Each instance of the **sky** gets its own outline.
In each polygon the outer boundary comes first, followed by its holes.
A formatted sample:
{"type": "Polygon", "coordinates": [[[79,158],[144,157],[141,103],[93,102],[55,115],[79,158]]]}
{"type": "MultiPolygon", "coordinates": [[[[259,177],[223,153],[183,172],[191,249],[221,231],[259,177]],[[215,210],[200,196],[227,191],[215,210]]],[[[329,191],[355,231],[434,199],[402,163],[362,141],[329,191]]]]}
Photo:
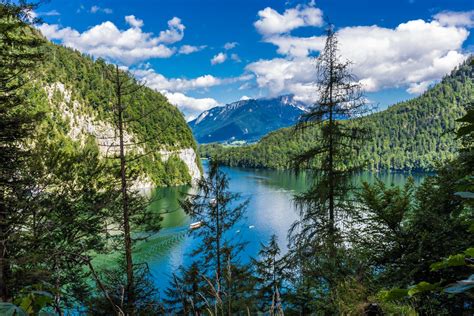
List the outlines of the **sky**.
{"type": "Polygon", "coordinates": [[[166,95],[171,103],[179,107],[188,120],[210,108],[249,98],[267,98],[285,94],[294,94],[296,99],[311,104],[315,99],[315,69],[314,60],[324,46],[324,33],[328,23],[334,24],[337,32],[341,58],[352,61],[352,71],[362,86],[368,100],[383,109],[394,103],[415,97],[440,80],[474,51],[474,0],[305,0],[66,0],[50,0],[35,10],[34,14],[44,21],[37,26],[46,37],[56,43],[71,47],[95,57],[100,57],[124,67],[150,87],[166,95]]]}

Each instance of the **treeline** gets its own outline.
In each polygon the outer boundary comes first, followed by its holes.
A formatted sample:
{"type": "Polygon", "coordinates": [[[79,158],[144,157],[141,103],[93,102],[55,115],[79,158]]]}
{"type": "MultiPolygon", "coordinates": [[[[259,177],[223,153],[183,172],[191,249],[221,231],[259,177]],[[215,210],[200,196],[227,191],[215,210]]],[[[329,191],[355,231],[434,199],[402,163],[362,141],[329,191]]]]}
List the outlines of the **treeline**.
{"type": "MultiPolygon", "coordinates": [[[[371,128],[373,132],[366,144],[360,151],[356,159],[360,162],[364,162],[367,170],[420,170],[431,171],[435,170],[438,163],[454,158],[459,144],[452,132],[457,126],[455,121],[465,113],[465,104],[471,100],[474,93],[474,67],[471,62],[471,58],[455,69],[439,83],[417,98],[396,104],[383,111],[369,115],[361,119],[356,119],[354,124],[362,124],[371,128]]],[[[291,168],[291,159],[308,148],[321,141],[321,135],[318,128],[309,128],[303,133],[294,133],[294,128],[286,128],[271,133],[262,139],[256,144],[244,146],[222,146],[218,144],[200,145],[200,152],[202,157],[212,157],[224,165],[261,168],[286,169],[291,168]]]]}
{"type": "Polygon", "coordinates": [[[182,207],[197,224],[193,234],[203,242],[191,255],[191,264],[173,270],[172,281],[164,296],[160,296],[146,265],[132,256],[134,245],[160,229],[160,214],[150,212],[147,200],[130,186],[139,175],[134,163],[147,153],[125,154],[126,139],[123,132],[132,102],[144,89],[127,73],[112,65],[108,66],[103,76],[110,86],[107,113],[118,136],[119,150],[107,160],[102,159],[95,139],[89,136],[84,142],[74,142],[68,137],[54,137],[48,142],[36,142],[53,132],[45,123],[49,113],[34,103],[37,99],[29,97],[31,79],[44,61],[48,44],[30,26],[30,5],[2,1],[0,7],[0,224],[0,315],[56,315],[73,314],[96,315],[245,315],[263,313],[271,315],[391,315],[469,315],[473,307],[472,298],[474,177],[474,110],[469,106],[456,135],[462,145],[459,155],[439,168],[436,176],[430,177],[418,188],[411,181],[403,188],[363,184],[361,191],[351,187],[350,175],[360,167],[355,158],[370,134],[367,127],[336,120],[339,115],[364,111],[364,100],[357,85],[353,85],[345,63],[338,59],[336,38],[332,28],[328,30],[326,48],[318,59],[322,92],[320,102],[298,125],[297,135],[307,128],[318,128],[324,138],[296,156],[295,165],[313,169],[317,175],[307,192],[294,196],[301,216],[289,232],[289,251],[283,256],[274,237],[262,246],[259,257],[246,264],[242,259],[247,244],[230,233],[245,216],[247,202],[228,190],[229,180],[214,160],[206,178],[201,179],[196,191],[181,202],[182,207]],[[115,265],[98,271],[91,262],[93,256],[119,250],[121,259],[115,265]]]}

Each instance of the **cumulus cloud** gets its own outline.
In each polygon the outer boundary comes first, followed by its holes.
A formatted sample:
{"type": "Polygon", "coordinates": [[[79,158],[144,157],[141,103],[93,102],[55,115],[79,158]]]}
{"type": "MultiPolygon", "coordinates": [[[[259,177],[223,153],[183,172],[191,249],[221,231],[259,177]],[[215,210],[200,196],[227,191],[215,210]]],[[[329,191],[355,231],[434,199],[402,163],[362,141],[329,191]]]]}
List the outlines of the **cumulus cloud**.
{"type": "Polygon", "coordinates": [[[188,121],[193,119],[202,112],[211,108],[219,105],[219,102],[212,98],[195,98],[187,96],[182,93],[176,92],[166,92],[166,91],[162,93],[168,98],[169,102],[175,105],[180,108],[183,113],[188,121]]]}
{"type": "Polygon", "coordinates": [[[287,33],[299,27],[312,26],[319,26],[323,25],[323,14],[321,10],[314,7],[314,2],[307,6],[300,5],[295,8],[285,10],[283,14],[278,13],[277,11],[269,7],[266,8],[258,12],[259,20],[254,23],[254,25],[259,33],[265,36],[287,33]]]}
{"type": "Polygon", "coordinates": [[[254,78],[252,74],[244,74],[238,77],[218,78],[209,74],[190,79],[182,78],[167,78],[161,74],[157,73],[152,69],[136,69],[131,71],[139,80],[143,82],[149,87],[167,96],[170,102],[178,106],[182,111],[186,115],[187,119],[192,119],[203,111],[218,105],[217,101],[211,98],[196,98],[190,97],[183,93],[191,91],[205,91],[210,88],[217,86],[230,84],[247,81],[254,78]]]}
{"type": "Polygon", "coordinates": [[[199,89],[205,89],[222,84],[224,80],[208,74],[191,79],[175,78],[167,78],[161,74],[157,73],[151,69],[147,69],[145,70],[137,70],[133,71],[134,75],[141,79],[143,81],[150,87],[156,90],[161,91],[165,90],[175,92],[179,91],[180,92],[199,89]]]}
{"type": "MultiPolygon", "coordinates": [[[[434,21],[414,20],[403,23],[392,29],[376,26],[358,26],[342,28],[337,33],[341,57],[353,61],[353,71],[360,81],[366,91],[377,91],[385,88],[404,87],[410,93],[421,93],[468,57],[461,48],[469,35],[467,14],[445,12],[436,16],[434,21]]],[[[310,100],[314,95],[315,69],[312,54],[318,54],[324,47],[325,36],[299,37],[293,36],[274,27],[274,31],[262,32],[263,40],[276,46],[281,57],[270,60],[260,60],[250,64],[245,68],[256,76],[257,85],[268,90],[270,94],[294,93],[298,98],[310,100]]],[[[262,27],[256,23],[257,30],[262,27]]]]}
{"type": "Polygon", "coordinates": [[[267,89],[270,96],[276,96],[285,93],[292,93],[298,98],[303,101],[308,101],[314,96],[315,86],[314,88],[315,72],[313,61],[308,58],[293,60],[282,58],[277,58],[270,60],[262,60],[249,64],[246,69],[255,74],[258,87],[267,89]]]}
{"type": "Polygon", "coordinates": [[[194,78],[189,79],[183,78],[167,78],[151,69],[139,69],[132,71],[135,76],[147,84],[147,86],[158,91],[184,92],[192,90],[207,89],[216,86],[230,84],[238,82],[248,81],[254,77],[248,73],[237,77],[219,78],[209,74],[204,75],[194,78]]]}
{"type": "Polygon", "coordinates": [[[204,45],[197,46],[187,45],[182,45],[179,50],[179,54],[183,54],[185,55],[192,54],[192,53],[200,51],[206,48],[208,46],[204,45]]]}
{"type": "Polygon", "coordinates": [[[168,58],[176,52],[176,49],[168,47],[167,45],[178,42],[183,38],[185,26],[181,22],[179,18],[175,17],[168,21],[168,29],[160,32],[159,36],[155,37],[152,33],[143,32],[142,28],[144,24],[142,20],[141,20],[132,15],[124,17],[126,21],[130,28],[123,30],[118,29],[114,23],[107,21],[93,27],[81,33],[78,31],[69,27],[64,28],[56,24],[41,24],[38,27],[45,37],[51,40],[56,40],[60,42],[64,45],[92,55],[96,57],[102,57],[110,60],[128,65],[154,58],[168,58]]]}
{"type": "Polygon", "coordinates": [[[214,65],[224,63],[227,59],[227,54],[221,52],[211,58],[211,64],[214,65]]]}
{"type": "Polygon", "coordinates": [[[443,11],[433,16],[433,18],[443,25],[450,26],[459,26],[474,27],[474,10],[470,11],[464,12],[446,11],[443,11]]]}
{"type": "Polygon", "coordinates": [[[306,57],[312,53],[320,51],[324,48],[325,42],[325,38],[321,36],[305,37],[295,37],[288,35],[284,35],[282,36],[279,35],[266,38],[264,41],[273,44],[278,47],[277,52],[282,55],[287,55],[293,57],[306,57]]]}
{"type": "Polygon", "coordinates": [[[143,20],[139,19],[138,19],[133,15],[128,15],[130,16],[125,16],[125,20],[130,26],[135,28],[139,28],[143,27],[144,23],[143,20]]]}
{"type": "Polygon", "coordinates": [[[182,40],[184,36],[184,32],[185,26],[181,23],[181,19],[177,17],[173,17],[172,19],[168,21],[168,29],[164,31],[161,31],[157,40],[160,42],[171,44],[171,43],[175,43],[182,40]]]}

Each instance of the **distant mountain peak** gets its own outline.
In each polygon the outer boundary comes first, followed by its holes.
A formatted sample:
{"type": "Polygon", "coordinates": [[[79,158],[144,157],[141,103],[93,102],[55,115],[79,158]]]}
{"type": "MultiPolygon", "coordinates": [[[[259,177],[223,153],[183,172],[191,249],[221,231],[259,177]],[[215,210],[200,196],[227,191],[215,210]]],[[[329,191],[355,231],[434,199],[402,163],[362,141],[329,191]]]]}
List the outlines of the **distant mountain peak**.
{"type": "Polygon", "coordinates": [[[253,142],[258,140],[267,133],[280,128],[290,126],[295,124],[299,118],[307,109],[306,105],[302,102],[295,99],[294,95],[283,95],[273,98],[249,99],[233,102],[224,106],[217,107],[207,110],[202,113],[194,120],[188,123],[191,128],[197,140],[202,143],[217,142],[225,142],[242,141],[253,142]]]}

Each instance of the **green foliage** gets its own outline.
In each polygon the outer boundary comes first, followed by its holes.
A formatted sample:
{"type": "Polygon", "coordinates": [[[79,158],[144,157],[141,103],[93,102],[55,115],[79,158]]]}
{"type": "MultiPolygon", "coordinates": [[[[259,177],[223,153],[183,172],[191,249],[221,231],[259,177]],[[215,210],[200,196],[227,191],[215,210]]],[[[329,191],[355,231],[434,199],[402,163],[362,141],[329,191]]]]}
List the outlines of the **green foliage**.
{"type": "MultiPolygon", "coordinates": [[[[86,115],[113,124],[113,111],[111,111],[115,97],[112,82],[106,78],[106,74],[113,66],[100,59],[95,60],[74,50],[50,43],[45,48],[47,58],[38,70],[37,74],[38,78],[29,97],[35,99],[38,107],[47,108],[49,128],[59,130],[63,136],[69,132],[69,123],[57,106],[49,106],[44,86],[61,83],[72,93],[70,102],[65,103],[69,110],[78,115],[86,115]],[[78,108],[72,108],[73,101],[78,101],[82,106],[78,108]]],[[[163,186],[190,183],[190,176],[185,164],[177,163],[174,158],[171,163],[172,174],[166,174],[167,162],[161,160],[158,150],[167,150],[171,151],[184,148],[191,148],[198,150],[192,134],[179,109],[170,104],[163,95],[147,87],[143,87],[124,99],[127,106],[125,115],[127,132],[136,136],[135,142],[149,154],[142,157],[135,164],[134,170],[140,174],[148,176],[158,186],[163,186]]],[[[58,104],[64,101],[64,97],[56,91],[53,98],[53,103],[58,104]]],[[[104,143],[103,139],[98,139],[96,143],[104,143]]],[[[135,86],[138,87],[139,83],[135,81],[135,86]]]]}
{"type": "Polygon", "coordinates": [[[194,263],[189,269],[181,268],[180,275],[174,275],[175,280],[187,280],[191,282],[168,290],[171,299],[176,305],[175,313],[184,310],[190,311],[189,304],[190,300],[198,308],[209,308],[216,314],[225,314],[229,315],[252,307],[253,278],[248,266],[240,262],[240,254],[246,245],[230,233],[243,218],[248,201],[239,202],[240,195],[229,191],[229,179],[216,163],[212,163],[207,177],[200,180],[197,188],[198,192],[189,196],[180,204],[193,221],[199,223],[199,227],[193,230],[193,235],[202,240],[191,253],[194,263]],[[196,272],[195,267],[199,267],[199,276],[196,272]]]}
{"type": "MultiPolygon", "coordinates": [[[[22,311],[26,312],[27,315],[38,315],[42,309],[53,304],[54,298],[51,293],[51,289],[49,289],[50,292],[42,290],[24,289],[15,300],[15,303],[20,307],[22,311]]],[[[42,315],[53,315],[45,312],[43,312],[42,315]]]]}
{"type": "Polygon", "coordinates": [[[434,271],[451,267],[465,266],[468,265],[468,260],[465,259],[474,258],[474,248],[468,248],[467,250],[462,253],[453,255],[451,255],[447,258],[443,259],[442,261],[431,264],[431,270],[434,271]]]}
{"type": "Polygon", "coordinates": [[[18,263],[16,256],[19,252],[16,236],[26,220],[32,216],[32,212],[26,207],[25,202],[31,194],[28,190],[30,182],[29,174],[24,171],[31,152],[26,144],[41,116],[32,103],[25,96],[24,92],[36,65],[42,58],[42,48],[43,42],[30,27],[28,17],[25,12],[34,8],[25,1],[17,3],[1,0],[0,5],[0,300],[9,301],[13,295],[12,287],[16,285],[12,276],[12,270],[18,263]]]}
{"type": "Polygon", "coordinates": [[[421,186],[415,189],[409,182],[405,188],[387,187],[381,183],[370,186],[365,184],[359,196],[364,207],[360,222],[364,226],[358,231],[353,231],[355,244],[359,247],[359,258],[365,259],[375,272],[373,276],[375,281],[392,290],[381,290],[379,294],[381,301],[410,301],[419,313],[430,313],[433,309],[438,310],[440,315],[462,313],[469,299],[465,294],[451,299],[442,291],[446,286],[465,278],[471,274],[467,260],[472,252],[472,234],[468,231],[473,215],[466,201],[456,195],[459,182],[468,172],[463,164],[457,163],[458,160],[439,169],[438,174],[425,180],[421,186]],[[466,252],[452,255],[454,249],[466,252]]]}
{"type": "Polygon", "coordinates": [[[404,299],[408,296],[408,289],[392,288],[394,289],[388,290],[384,290],[380,291],[378,295],[381,300],[390,302],[391,301],[398,301],[404,299]]]}
{"type": "Polygon", "coordinates": [[[270,315],[283,315],[282,297],[285,295],[283,287],[283,283],[287,276],[286,263],[280,253],[280,249],[278,245],[276,235],[272,235],[271,239],[267,245],[262,243],[260,248],[258,260],[252,259],[256,277],[256,289],[257,293],[259,310],[263,312],[270,313],[270,315]]]}
{"type": "MultiPolygon", "coordinates": [[[[367,162],[367,169],[372,170],[386,169],[391,170],[435,170],[439,163],[454,158],[460,143],[453,132],[457,125],[456,120],[466,114],[466,104],[471,101],[474,90],[474,66],[469,59],[447,76],[439,83],[419,97],[392,106],[385,110],[356,120],[366,127],[372,130],[372,137],[358,153],[358,162],[367,162]]],[[[291,167],[290,162],[291,158],[320,143],[321,135],[319,128],[308,129],[302,134],[295,134],[291,128],[286,128],[270,133],[256,144],[238,147],[222,146],[214,144],[200,146],[201,157],[213,157],[222,163],[231,166],[263,168],[286,169],[291,167]]],[[[472,127],[466,126],[466,132],[472,127]]]]}
{"type": "Polygon", "coordinates": [[[439,284],[432,284],[428,282],[423,281],[419,283],[412,287],[408,290],[408,294],[409,296],[413,296],[420,293],[433,291],[438,289],[440,288],[439,284]]]}

